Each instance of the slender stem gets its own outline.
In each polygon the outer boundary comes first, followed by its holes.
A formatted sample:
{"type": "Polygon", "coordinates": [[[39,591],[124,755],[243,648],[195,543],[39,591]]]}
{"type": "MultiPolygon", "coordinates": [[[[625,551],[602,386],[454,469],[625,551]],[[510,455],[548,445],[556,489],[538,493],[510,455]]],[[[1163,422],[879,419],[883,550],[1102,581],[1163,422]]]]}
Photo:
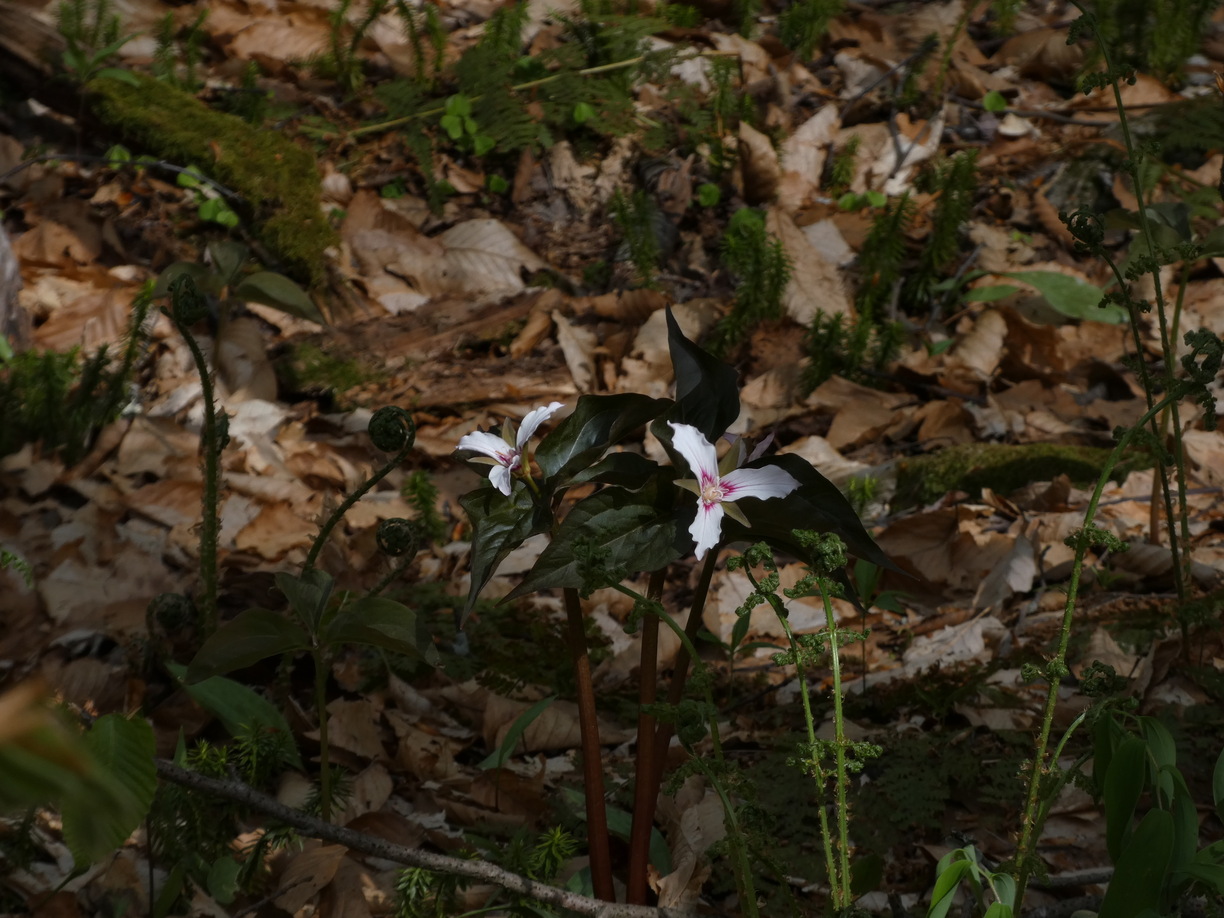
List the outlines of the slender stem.
{"type": "Polygon", "coordinates": [[[844,909],[851,905],[849,850],[848,802],[846,797],[847,777],[846,747],[848,742],[845,735],[842,688],[840,666],[839,630],[826,583],[821,578],[818,582],[825,612],[832,674],[835,734],[836,780],[839,866],[838,886],[835,890],[834,901],[835,906],[844,909]]]}
{"type": "Polygon", "coordinates": [[[590,663],[580,599],[576,589],[566,587],[563,591],[568,627],[568,640],[574,665],[583,762],[589,855],[593,886],[596,897],[611,902],[615,899],[605,801],[602,756],[590,663]]]}
{"type": "MultiPolygon", "coordinates": [[[[694,655],[689,650],[702,623],[702,615],[716,563],[715,552],[707,553],[700,575],[683,633],[682,645],[677,654],[668,695],[668,705],[678,705],[683,700],[689,664],[694,655]]],[[[656,760],[656,769],[653,784],[656,798],[661,786],[666,759],[666,751],[669,747],[674,727],[672,723],[660,723],[656,732],[654,748],[659,751],[656,760]]]]}
{"type": "MultiPolygon", "coordinates": [[[[631,904],[646,904],[648,891],[647,872],[651,834],[658,794],[653,777],[660,769],[655,759],[662,754],[656,743],[656,720],[646,709],[656,701],[657,680],[659,617],[648,613],[643,621],[639,675],[639,712],[635,769],[635,796],[629,846],[629,862],[627,882],[627,901],[631,904]]],[[[647,597],[653,604],[661,598],[666,572],[665,568],[652,573],[647,589],[647,597]]]]}
{"type": "Polygon", "coordinates": [[[203,454],[203,485],[200,536],[200,569],[201,587],[200,610],[203,635],[208,637],[217,629],[218,570],[217,557],[219,531],[218,509],[220,473],[219,460],[223,445],[220,441],[214,389],[207,361],[188,327],[174,318],[173,308],[169,314],[189,347],[201,381],[204,411],[201,449],[203,454]]]}
{"type": "Polygon", "coordinates": [[[1084,562],[1090,544],[1085,531],[1092,524],[1106,484],[1122,454],[1140,429],[1154,420],[1164,408],[1181,397],[1182,391],[1179,385],[1153,406],[1123,435],[1105,462],[1084,516],[1084,529],[1077,541],[1074,560],[1069,580],[1057,652],[1046,666],[1048,686],[1043,717],[1032,760],[1025,808],[1022,815],[1021,834],[1016,853],[1017,885],[1016,902],[1022,902],[1030,871],[1030,862],[1044,822],[1040,815],[1043,779],[1046,767],[1046,755],[1062,678],[1066,668],[1065,660],[1084,562]]]}
{"type": "Polygon", "coordinates": [[[319,723],[320,761],[320,807],[321,819],[325,822],[331,822],[331,783],[328,728],[328,714],[326,706],[326,657],[322,648],[317,646],[311,650],[315,669],[315,699],[319,723]]]}

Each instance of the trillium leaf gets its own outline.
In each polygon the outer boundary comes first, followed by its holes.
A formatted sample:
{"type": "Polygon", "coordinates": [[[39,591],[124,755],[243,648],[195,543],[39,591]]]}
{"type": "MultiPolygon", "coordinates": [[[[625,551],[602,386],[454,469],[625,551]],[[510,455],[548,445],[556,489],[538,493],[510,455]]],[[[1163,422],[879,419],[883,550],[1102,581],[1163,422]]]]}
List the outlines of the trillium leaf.
{"type": "Polygon", "coordinates": [[[266,658],[307,649],[309,645],[309,636],[302,626],[289,620],[283,613],[251,607],[223,626],[206,641],[188,668],[186,683],[193,683],[251,665],[266,658]]]}
{"type": "Polygon", "coordinates": [[[617,582],[637,572],[658,570],[690,551],[691,543],[676,514],[670,509],[672,501],[660,498],[655,488],[634,492],[618,488],[609,488],[577,503],[567,515],[555,537],[523,580],[507,597],[512,598],[547,588],[589,588],[617,582]],[[588,583],[593,579],[602,579],[604,583],[588,583]]]}
{"type": "Polygon", "coordinates": [[[461,628],[483,588],[493,576],[501,562],[516,548],[532,535],[549,530],[549,519],[546,513],[537,507],[528,488],[524,486],[516,487],[508,497],[487,484],[463,496],[459,501],[469,518],[473,528],[470,568],[471,572],[471,584],[467,601],[458,616],[457,625],[461,628]]]}
{"type": "Polygon", "coordinates": [[[639,394],[630,393],[613,395],[583,395],[578,401],[574,411],[541,441],[535,452],[535,458],[546,478],[554,488],[571,482],[572,477],[600,458],[609,447],[662,413],[671,403],[667,400],[655,399],[639,394]]]}
{"type": "Polygon", "coordinates": [[[658,464],[637,453],[622,452],[610,454],[598,462],[573,475],[569,480],[568,484],[575,484],[589,482],[619,486],[631,490],[638,490],[646,486],[661,468],[658,464]]]}
{"type": "Polygon", "coordinates": [[[373,646],[410,657],[420,658],[435,666],[440,660],[427,628],[414,610],[396,601],[376,596],[366,596],[347,604],[330,623],[325,636],[329,644],[357,644],[373,646]]]}
{"type": "Polygon", "coordinates": [[[738,504],[751,521],[751,530],[746,530],[729,518],[724,520],[724,539],[765,541],[802,559],[806,553],[791,534],[794,529],[836,533],[845,543],[850,554],[895,572],[903,573],[875,543],[852,506],[838,488],[801,457],[786,453],[748,464],[746,469],[771,465],[784,469],[800,483],[799,488],[784,497],[761,501],[748,499],[738,504]]]}
{"type": "Polygon", "coordinates": [[[261,271],[250,275],[235,286],[233,292],[237,298],[270,306],[292,315],[324,325],[324,319],[317,307],[303,289],[287,277],[275,272],[261,271]]]}
{"type": "Polygon", "coordinates": [[[313,633],[317,631],[329,602],[334,582],[330,574],[317,569],[312,569],[299,576],[284,571],[275,575],[275,581],[278,588],[286,597],[295,616],[313,633]]]}
{"type": "MultiPolygon", "coordinates": [[[[685,337],[669,308],[666,314],[668,328],[669,348],[676,380],[676,403],[666,416],[665,420],[692,425],[702,432],[709,441],[715,442],[738,417],[740,409],[738,386],[738,373],[731,367],[716,358],[685,337]]],[[[660,422],[655,422],[654,431],[658,435],[667,428],[660,422]]]]}

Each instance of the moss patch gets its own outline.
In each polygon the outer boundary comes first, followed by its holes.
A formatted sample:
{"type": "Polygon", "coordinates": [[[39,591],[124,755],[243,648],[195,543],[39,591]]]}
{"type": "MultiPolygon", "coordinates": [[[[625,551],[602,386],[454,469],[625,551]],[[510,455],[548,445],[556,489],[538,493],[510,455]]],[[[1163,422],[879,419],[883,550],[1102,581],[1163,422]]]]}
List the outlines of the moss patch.
{"type": "MultiPolygon", "coordinates": [[[[974,494],[985,486],[1004,495],[1034,482],[1049,481],[1065,473],[1078,487],[1095,482],[1111,451],[1103,448],[1049,444],[987,444],[956,445],[930,454],[908,458],[898,464],[897,492],[893,502],[894,509],[930,503],[953,490],[962,490],[974,494]]],[[[1115,468],[1115,477],[1124,477],[1125,471],[1115,468]]]]}
{"type": "Polygon", "coordinates": [[[316,287],[324,280],[324,250],[339,240],[322,213],[320,177],[313,157],[278,132],[259,129],[236,117],[212,110],[191,95],[150,77],[137,74],[138,86],[114,79],[95,79],[87,87],[97,115],[134,144],[176,165],[193,165],[242,196],[249,207],[258,238],[283,261],[286,272],[316,287]]]}

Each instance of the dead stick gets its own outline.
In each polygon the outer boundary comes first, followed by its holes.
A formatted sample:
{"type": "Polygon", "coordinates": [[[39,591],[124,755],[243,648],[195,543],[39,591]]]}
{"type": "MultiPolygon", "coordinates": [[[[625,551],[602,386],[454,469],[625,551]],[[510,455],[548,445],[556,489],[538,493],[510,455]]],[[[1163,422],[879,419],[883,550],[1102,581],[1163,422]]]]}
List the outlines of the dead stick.
{"type": "Polygon", "coordinates": [[[575,671],[584,778],[589,854],[593,887],[596,897],[609,902],[615,901],[602,769],[602,756],[590,663],[580,599],[576,588],[565,588],[563,592],[568,624],[568,638],[575,671]]]}
{"type": "Polygon", "coordinates": [[[155,764],[162,780],[238,803],[281,822],[310,837],[345,846],[351,850],[397,863],[496,885],[510,892],[594,918],[691,918],[691,913],[679,909],[632,906],[602,901],[554,887],[508,871],[486,861],[458,858],[403,846],[351,829],[331,824],[286,806],[239,781],[213,778],[180,767],[167,760],[158,759],[155,764]]]}
{"type": "MultiPolygon", "coordinates": [[[[639,672],[639,712],[635,769],[635,796],[629,844],[629,859],[627,885],[627,901],[632,904],[646,904],[649,887],[647,873],[651,835],[658,792],[654,777],[657,771],[656,759],[660,752],[656,742],[656,720],[647,710],[656,700],[659,620],[658,615],[651,612],[644,615],[639,672]]],[[[656,602],[661,598],[666,571],[665,567],[652,573],[647,589],[647,598],[656,602]]]]}

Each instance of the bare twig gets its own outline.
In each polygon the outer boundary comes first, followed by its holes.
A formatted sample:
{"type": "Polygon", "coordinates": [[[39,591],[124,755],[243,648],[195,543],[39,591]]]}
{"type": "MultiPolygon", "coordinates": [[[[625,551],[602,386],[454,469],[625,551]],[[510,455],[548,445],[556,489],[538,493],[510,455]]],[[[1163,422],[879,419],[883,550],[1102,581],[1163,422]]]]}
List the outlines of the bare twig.
{"type": "Polygon", "coordinates": [[[402,864],[497,885],[508,891],[594,918],[690,918],[692,913],[677,909],[627,905],[605,902],[557,888],[503,869],[486,861],[462,859],[398,845],[358,831],[326,823],[319,819],[288,807],[239,781],[212,778],[182,768],[167,760],[157,759],[157,772],[163,780],[242,804],[257,812],[275,819],[311,837],[344,846],[354,851],[402,864]]]}

